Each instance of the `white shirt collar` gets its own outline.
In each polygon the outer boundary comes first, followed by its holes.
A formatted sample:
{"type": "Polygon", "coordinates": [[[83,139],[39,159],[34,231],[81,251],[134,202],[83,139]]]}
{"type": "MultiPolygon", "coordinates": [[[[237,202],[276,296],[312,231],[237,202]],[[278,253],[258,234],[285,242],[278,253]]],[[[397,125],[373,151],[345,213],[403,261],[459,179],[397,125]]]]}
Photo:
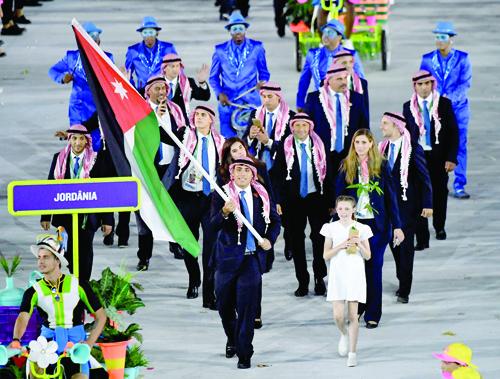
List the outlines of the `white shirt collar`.
{"type": "Polygon", "coordinates": [[[84,157],[85,153],[85,151],[84,151],[78,155],[74,154],[72,150],[71,153],[71,158],[73,161],[75,157],[78,157],[79,158],[79,162],[81,162],[84,157]]]}
{"type": "Polygon", "coordinates": [[[417,95],[418,102],[421,107],[423,106],[423,102],[426,100],[429,107],[432,101],[433,96],[433,92],[431,91],[430,95],[428,97],[424,99],[417,95]]]}
{"type": "Polygon", "coordinates": [[[297,138],[294,138],[297,145],[299,146],[303,143],[305,143],[307,147],[308,145],[309,147],[310,139],[309,135],[302,141],[297,138]]]}
{"type": "Polygon", "coordinates": [[[199,139],[200,139],[204,137],[207,137],[210,141],[211,133],[210,131],[207,135],[205,135],[203,134],[197,130],[196,131],[198,140],[199,139]]]}
{"type": "MultiPolygon", "coordinates": [[[[399,137],[399,138],[393,141],[390,141],[390,143],[395,145],[395,153],[397,154],[399,152],[402,142],[402,136],[399,137]]],[[[390,145],[389,148],[390,150],[390,145]]]]}
{"type": "Polygon", "coordinates": [[[178,80],[178,76],[172,80],[169,80],[165,75],[165,78],[168,84],[170,85],[170,83],[172,83],[175,85],[173,86],[177,86],[179,78],[178,80]]]}
{"type": "Polygon", "coordinates": [[[337,94],[339,95],[341,102],[344,98],[344,93],[342,92],[336,92],[329,87],[328,86],[329,93],[331,97],[335,98],[337,94]]]}

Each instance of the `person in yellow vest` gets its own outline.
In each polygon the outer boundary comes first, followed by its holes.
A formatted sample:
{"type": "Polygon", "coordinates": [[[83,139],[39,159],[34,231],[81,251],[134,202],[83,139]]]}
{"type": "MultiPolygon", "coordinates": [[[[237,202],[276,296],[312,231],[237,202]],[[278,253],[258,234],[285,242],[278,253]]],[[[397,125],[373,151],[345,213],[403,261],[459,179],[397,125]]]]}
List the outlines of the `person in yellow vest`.
{"type": "MultiPolygon", "coordinates": [[[[48,341],[55,341],[57,345],[57,354],[60,355],[65,349],[68,342],[77,343],[84,343],[92,347],[101,333],[106,322],[106,314],[98,299],[92,290],[88,282],[80,279],[70,274],[63,274],[61,269],[67,266],[68,262],[64,256],[64,249],[61,236],[56,236],[45,234],[37,237],[37,244],[31,246],[31,251],[37,258],[39,271],[43,274],[43,278],[25,291],[14,329],[12,342],[9,347],[20,348],[20,342],[25,332],[34,308],[37,307],[39,314],[43,320],[41,334],[48,341]],[[83,323],[84,309],[95,316],[95,327],[87,337],[83,323]]],[[[67,378],[86,378],[89,372],[88,365],[77,365],[67,358],[61,360],[67,378]]],[[[38,360],[39,367],[44,367],[38,360]]],[[[49,367],[47,373],[53,368],[49,367]]]]}

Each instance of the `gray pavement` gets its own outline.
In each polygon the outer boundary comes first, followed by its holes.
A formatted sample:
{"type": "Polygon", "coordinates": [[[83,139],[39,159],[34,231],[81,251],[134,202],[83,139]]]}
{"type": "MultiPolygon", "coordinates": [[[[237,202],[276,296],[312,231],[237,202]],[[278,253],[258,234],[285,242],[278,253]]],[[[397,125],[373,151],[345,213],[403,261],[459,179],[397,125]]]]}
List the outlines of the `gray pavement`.
{"type": "MultiPolygon", "coordinates": [[[[144,378],[256,378],[415,379],[440,377],[439,364],[430,354],[451,342],[464,341],[474,349],[474,360],[486,378],[499,378],[500,339],[499,276],[500,187],[498,121],[499,117],[500,55],[497,28],[500,3],[493,0],[480,2],[441,0],[408,1],[397,0],[390,18],[392,65],[387,73],[380,71],[380,61],[364,63],[370,85],[372,125],[378,135],[378,120],[385,110],[398,111],[411,94],[410,76],[418,67],[420,55],[434,48],[430,31],[438,19],[454,20],[459,35],[455,46],[470,52],[473,69],[473,86],[470,92],[472,115],[469,136],[469,191],[473,197],[465,202],[450,198],[446,241],[431,240],[431,248],[416,255],[413,292],[408,305],[397,304],[393,295],[396,285],[394,262],[388,251],[384,268],[384,313],[380,327],[374,330],[361,329],[358,354],[359,366],[348,369],[336,352],[338,333],[332,321],[330,304],[318,296],[298,299],[293,296],[296,285],[292,263],[284,260],[282,239],[277,244],[277,256],[273,271],[264,277],[263,302],[264,327],[255,334],[253,368],[244,372],[236,369],[236,360],[223,358],[225,338],[217,313],[201,308],[201,299],[186,300],[187,276],[183,262],[173,259],[166,244],[156,244],[149,272],[137,274],[146,287],[143,296],[147,306],[133,318],[143,326],[146,352],[151,360],[151,369],[143,371],[144,378]]],[[[56,0],[38,8],[25,8],[33,23],[22,37],[4,37],[8,55],[0,61],[0,249],[7,254],[22,252],[25,270],[16,279],[21,286],[36,262],[27,249],[40,229],[36,217],[13,218],[6,211],[6,185],[13,180],[45,178],[52,154],[64,146],[51,134],[67,127],[67,107],[70,89],[50,81],[46,70],[76,44],[69,25],[72,16],[83,22],[91,20],[104,29],[102,47],[114,53],[117,64],[123,64],[126,47],[140,39],[135,29],[144,15],[156,15],[164,29],[160,36],[175,43],[191,74],[203,62],[210,63],[213,45],[228,38],[211,0],[129,1],[70,1],[56,0]]],[[[286,39],[279,39],[273,26],[272,1],[252,0],[249,36],[264,41],[273,80],[280,82],[290,103],[294,104],[298,75],[294,70],[294,42],[288,31],[286,39]]],[[[103,247],[101,238],[96,238],[94,277],[107,265],[117,269],[122,261],[130,271],[135,268],[136,230],[132,225],[131,247],[121,250],[103,247]]]]}

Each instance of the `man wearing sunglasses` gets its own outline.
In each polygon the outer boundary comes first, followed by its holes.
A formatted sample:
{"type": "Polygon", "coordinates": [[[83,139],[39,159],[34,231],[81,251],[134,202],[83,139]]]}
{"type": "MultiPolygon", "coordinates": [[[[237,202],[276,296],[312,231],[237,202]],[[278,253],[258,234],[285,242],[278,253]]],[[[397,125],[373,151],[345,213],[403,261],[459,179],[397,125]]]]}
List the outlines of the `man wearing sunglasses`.
{"type": "Polygon", "coordinates": [[[442,96],[451,100],[458,127],[459,137],[457,160],[457,165],[455,169],[454,190],[454,197],[460,199],[467,199],[471,196],[465,191],[465,186],[467,182],[466,174],[467,160],[467,133],[470,114],[467,92],[471,84],[472,71],[470,61],[467,53],[453,48],[453,38],[456,34],[453,24],[450,22],[438,22],[437,27],[432,31],[435,35],[437,49],[422,56],[420,69],[430,72],[437,81],[437,90],[442,96]]]}
{"type": "Polygon", "coordinates": [[[270,76],[267,66],[264,48],[262,42],[246,38],[246,31],[249,26],[239,11],[234,11],[231,15],[229,22],[225,27],[231,34],[231,40],[215,46],[210,73],[209,82],[219,101],[220,130],[222,135],[227,138],[235,136],[236,132],[231,125],[231,115],[236,108],[229,103],[250,104],[257,106],[261,104],[260,96],[258,91],[262,83],[268,81],[270,76]]]}
{"type": "MultiPolygon", "coordinates": [[[[322,47],[313,48],[308,51],[302,71],[299,80],[296,101],[297,110],[301,113],[304,109],[307,92],[312,78],[315,92],[319,89],[328,69],[333,62],[334,58],[337,53],[346,48],[341,45],[341,41],[344,37],[345,27],[340,21],[333,19],[321,27],[320,31],[322,35],[322,47]]],[[[354,50],[351,50],[354,57],[354,71],[362,78],[364,78],[363,70],[359,56],[354,50]]]]}
{"type": "MultiPolygon", "coordinates": [[[[97,117],[92,117],[96,111],[96,107],[94,103],[92,93],[88,84],[86,76],[78,50],[68,50],[63,58],[49,69],[49,77],[55,82],[61,84],[67,84],[72,82],[72,91],[70,96],[68,113],[69,119],[69,125],[85,124],[88,130],[91,131],[94,151],[100,151],[101,139],[97,117]]],[[[100,36],[103,31],[91,22],[86,22],[82,26],[92,39],[100,46],[100,36]]],[[[113,61],[113,57],[111,53],[105,52],[108,57],[113,61]]]]}
{"type": "Polygon", "coordinates": [[[156,19],[150,16],[145,16],[141,25],[137,30],[141,34],[143,41],[133,45],[129,46],[126,55],[125,68],[130,81],[137,89],[143,95],[147,81],[151,76],[160,74],[161,70],[162,60],[165,55],[172,53],[177,54],[175,47],[172,43],[158,40],[158,33],[162,28],[158,26],[156,19]]]}

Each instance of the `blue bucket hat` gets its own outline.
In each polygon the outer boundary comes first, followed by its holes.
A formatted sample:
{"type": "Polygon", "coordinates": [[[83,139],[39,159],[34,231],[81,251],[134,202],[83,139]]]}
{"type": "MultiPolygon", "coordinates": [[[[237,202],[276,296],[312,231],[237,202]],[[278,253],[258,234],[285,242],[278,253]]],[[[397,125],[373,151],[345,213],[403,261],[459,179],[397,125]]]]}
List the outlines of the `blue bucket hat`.
{"type": "Polygon", "coordinates": [[[85,22],[82,26],[88,34],[95,33],[102,33],[102,29],[98,28],[93,22],[85,22]]]}
{"type": "Polygon", "coordinates": [[[159,27],[155,18],[151,16],[147,16],[143,18],[142,25],[135,31],[140,32],[144,29],[149,28],[155,29],[158,31],[162,29],[163,28],[159,27]]]}
{"type": "Polygon", "coordinates": [[[451,36],[453,36],[457,35],[452,22],[449,22],[441,21],[437,23],[436,27],[433,31],[433,33],[438,34],[447,34],[451,36]]]}
{"type": "Polygon", "coordinates": [[[332,28],[338,32],[344,39],[345,37],[345,26],[339,21],[335,19],[333,19],[331,20],[320,28],[320,31],[323,32],[325,28],[332,28]]]}
{"type": "Polygon", "coordinates": [[[251,25],[249,23],[245,21],[245,18],[244,18],[239,10],[234,10],[231,14],[228,23],[225,27],[228,31],[232,25],[242,24],[243,25],[247,28],[251,25]]]}

